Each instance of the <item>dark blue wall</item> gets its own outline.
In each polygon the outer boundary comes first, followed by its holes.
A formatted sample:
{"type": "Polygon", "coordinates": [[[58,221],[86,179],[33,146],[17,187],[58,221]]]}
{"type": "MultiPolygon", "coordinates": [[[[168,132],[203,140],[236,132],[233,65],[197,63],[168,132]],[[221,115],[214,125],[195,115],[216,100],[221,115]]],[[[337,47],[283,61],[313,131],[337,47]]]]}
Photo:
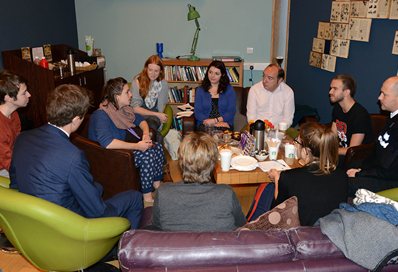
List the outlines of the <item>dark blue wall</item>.
{"type": "Polygon", "coordinates": [[[363,42],[351,41],[348,59],[337,58],[335,72],[331,73],[308,65],[308,61],[313,39],[317,35],[318,21],[329,21],[332,0],[292,0],[290,11],[289,42],[287,76],[287,83],[294,89],[296,104],[307,104],[317,108],[321,117],[321,122],[330,122],[331,106],[329,102],[328,93],[331,78],[335,75],[344,73],[352,75],[357,83],[357,92],[354,98],[372,113],[380,112],[377,100],[382,82],[388,77],[397,74],[398,64],[398,56],[391,53],[395,32],[398,28],[398,20],[378,19],[373,19],[369,42],[363,42]]]}
{"type": "MultiPolygon", "coordinates": [[[[0,0],[0,7],[1,11],[0,20],[0,51],[16,49],[22,47],[36,47],[45,44],[67,44],[78,49],[78,41],[76,19],[74,0],[11,0],[13,1],[0,0]]],[[[0,70],[3,66],[2,59],[0,54],[0,70]]]]}

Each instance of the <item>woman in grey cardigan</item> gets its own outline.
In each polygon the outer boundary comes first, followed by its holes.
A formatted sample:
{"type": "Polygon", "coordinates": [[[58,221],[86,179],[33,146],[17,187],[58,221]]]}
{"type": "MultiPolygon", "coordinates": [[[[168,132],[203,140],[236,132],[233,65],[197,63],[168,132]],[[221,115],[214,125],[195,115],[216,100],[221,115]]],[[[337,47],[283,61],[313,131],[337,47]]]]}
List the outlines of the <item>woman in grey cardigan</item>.
{"type": "Polygon", "coordinates": [[[218,151],[217,144],[213,138],[204,132],[194,132],[185,136],[179,148],[179,164],[182,171],[183,181],[178,183],[166,183],[161,185],[157,191],[153,209],[153,224],[156,229],[171,231],[228,231],[233,230],[245,224],[246,220],[241,208],[240,204],[234,192],[230,186],[222,184],[214,184],[211,180],[211,174],[218,159],[218,151]]]}
{"type": "MultiPolygon", "coordinates": [[[[133,78],[131,90],[133,96],[131,104],[135,112],[143,116],[147,122],[150,128],[156,131],[160,130],[162,124],[167,122],[168,116],[163,112],[168,100],[168,94],[169,88],[167,82],[164,78],[164,67],[160,58],[156,55],[151,55],[146,61],[143,70],[138,75],[133,78]]],[[[157,136],[160,136],[159,132],[157,136]]]]}

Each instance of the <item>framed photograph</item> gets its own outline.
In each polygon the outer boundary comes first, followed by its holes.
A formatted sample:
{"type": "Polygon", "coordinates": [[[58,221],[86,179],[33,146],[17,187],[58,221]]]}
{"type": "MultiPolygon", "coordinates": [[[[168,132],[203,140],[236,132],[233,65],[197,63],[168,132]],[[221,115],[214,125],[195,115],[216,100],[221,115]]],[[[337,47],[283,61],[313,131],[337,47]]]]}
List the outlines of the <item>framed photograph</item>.
{"type": "Polygon", "coordinates": [[[48,62],[52,62],[52,57],[51,46],[50,44],[47,44],[43,45],[44,56],[48,62]]]}
{"type": "Polygon", "coordinates": [[[23,59],[30,62],[32,61],[30,47],[22,47],[21,49],[22,59],[23,59]]]}
{"type": "Polygon", "coordinates": [[[36,47],[32,48],[32,54],[33,62],[37,57],[40,61],[41,60],[43,56],[44,57],[43,47],[36,47]]]}

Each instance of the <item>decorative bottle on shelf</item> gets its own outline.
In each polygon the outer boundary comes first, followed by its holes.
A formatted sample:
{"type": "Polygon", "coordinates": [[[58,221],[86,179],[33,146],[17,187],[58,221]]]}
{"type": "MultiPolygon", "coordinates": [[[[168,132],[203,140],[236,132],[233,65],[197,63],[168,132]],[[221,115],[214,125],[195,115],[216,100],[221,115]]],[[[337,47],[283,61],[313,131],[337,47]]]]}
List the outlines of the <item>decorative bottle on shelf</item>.
{"type": "Polygon", "coordinates": [[[71,75],[74,75],[76,71],[74,55],[74,53],[72,49],[69,49],[67,53],[67,62],[71,75]]]}
{"type": "Polygon", "coordinates": [[[45,57],[41,57],[43,58],[41,59],[39,65],[44,68],[47,69],[49,68],[49,66],[48,62],[45,57]]]}

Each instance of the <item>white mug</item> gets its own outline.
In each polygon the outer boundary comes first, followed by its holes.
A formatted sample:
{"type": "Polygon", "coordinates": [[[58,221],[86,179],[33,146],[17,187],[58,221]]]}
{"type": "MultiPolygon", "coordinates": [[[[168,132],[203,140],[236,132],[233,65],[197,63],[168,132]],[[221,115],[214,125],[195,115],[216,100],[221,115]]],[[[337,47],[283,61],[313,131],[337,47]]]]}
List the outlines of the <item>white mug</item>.
{"type": "Polygon", "coordinates": [[[232,155],[232,151],[228,149],[223,149],[220,151],[221,163],[221,170],[225,172],[229,171],[230,168],[232,155]]]}

